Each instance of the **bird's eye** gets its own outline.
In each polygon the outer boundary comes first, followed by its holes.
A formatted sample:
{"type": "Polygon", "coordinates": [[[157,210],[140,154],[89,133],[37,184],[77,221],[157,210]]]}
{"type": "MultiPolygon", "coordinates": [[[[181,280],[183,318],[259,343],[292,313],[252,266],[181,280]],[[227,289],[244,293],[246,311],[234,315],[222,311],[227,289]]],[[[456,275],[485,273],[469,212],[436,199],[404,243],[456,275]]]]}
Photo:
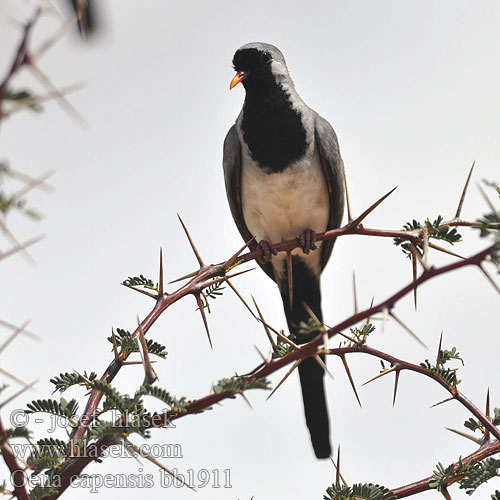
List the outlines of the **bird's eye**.
{"type": "Polygon", "coordinates": [[[266,64],[271,62],[272,58],[271,54],[269,52],[265,51],[266,52],[262,52],[261,57],[261,62],[266,64]]]}

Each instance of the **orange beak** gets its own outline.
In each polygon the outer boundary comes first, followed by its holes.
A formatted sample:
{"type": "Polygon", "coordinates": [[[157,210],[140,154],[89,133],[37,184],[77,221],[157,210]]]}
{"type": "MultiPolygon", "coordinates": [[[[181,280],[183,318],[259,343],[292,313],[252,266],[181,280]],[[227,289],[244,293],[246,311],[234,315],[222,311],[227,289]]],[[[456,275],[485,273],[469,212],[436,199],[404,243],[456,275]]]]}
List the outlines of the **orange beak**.
{"type": "Polygon", "coordinates": [[[247,77],[246,73],[242,72],[238,72],[233,78],[230,83],[230,90],[235,87],[235,86],[241,82],[247,77]]]}

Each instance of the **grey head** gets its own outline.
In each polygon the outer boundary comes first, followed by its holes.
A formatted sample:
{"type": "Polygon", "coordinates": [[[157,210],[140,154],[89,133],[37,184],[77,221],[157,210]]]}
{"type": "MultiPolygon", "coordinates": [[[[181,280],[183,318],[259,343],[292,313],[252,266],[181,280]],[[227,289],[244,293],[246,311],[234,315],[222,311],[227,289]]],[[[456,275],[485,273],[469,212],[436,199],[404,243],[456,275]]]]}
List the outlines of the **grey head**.
{"type": "Polygon", "coordinates": [[[293,86],[283,54],[277,47],[271,44],[260,42],[251,42],[240,47],[233,56],[233,66],[237,74],[232,80],[230,88],[232,88],[240,82],[247,88],[250,86],[268,83],[287,83],[293,86]]]}

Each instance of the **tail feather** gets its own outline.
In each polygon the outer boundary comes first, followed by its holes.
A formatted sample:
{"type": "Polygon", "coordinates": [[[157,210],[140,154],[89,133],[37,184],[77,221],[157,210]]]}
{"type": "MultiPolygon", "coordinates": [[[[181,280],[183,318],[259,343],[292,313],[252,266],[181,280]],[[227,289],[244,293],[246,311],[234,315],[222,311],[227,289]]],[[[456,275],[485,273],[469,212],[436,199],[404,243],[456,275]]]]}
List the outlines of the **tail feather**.
{"type": "MultiPolygon", "coordinates": [[[[306,423],[309,430],[314,451],[317,458],[327,458],[331,453],[328,413],[324,388],[324,371],[314,358],[307,358],[299,366],[299,374],[302,391],[306,423]]],[[[300,344],[310,341],[314,335],[302,335],[298,333],[300,323],[309,321],[310,316],[303,304],[306,303],[320,321],[322,321],[320,284],[319,279],[300,257],[294,256],[292,261],[293,293],[291,310],[289,297],[288,282],[286,273],[280,284],[281,294],[288,325],[290,332],[297,335],[296,342],[300,344]]]]}

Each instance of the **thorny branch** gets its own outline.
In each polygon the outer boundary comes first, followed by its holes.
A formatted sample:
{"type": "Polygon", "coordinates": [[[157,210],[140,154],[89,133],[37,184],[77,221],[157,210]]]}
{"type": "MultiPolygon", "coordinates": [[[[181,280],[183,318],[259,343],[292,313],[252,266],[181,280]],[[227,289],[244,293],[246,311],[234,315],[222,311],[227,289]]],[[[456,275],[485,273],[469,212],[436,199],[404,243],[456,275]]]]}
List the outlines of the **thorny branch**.
{"type": "MultiPolygon", "coordinates": [[[[189,281],[174,292],[159,295],[152,310],[132,335],[135,339],[141,331],[145,334],[164,311],[173,304],[186,295],[197,295],[202,290],[212,284],[214,278],[224,278],[229,268],[233,268],[234,262],[247,262],[261,256],[261,250],[256,250],[237,257],[234,256],[223,264],[203,265],[189,281]]],[[[391,310],[400,299],[425,282],[437,276],[471,265],[479,266],[495,249],[497,245],[491,245],[485,249],[467,258],[439,268],[429,267],[424,270],[421,276],[384,301],[370,307],[353,315],[325,332],[329,338],[342,331],[379,312],[391,310]]],[[[327,354],[341,355],[357,352],[369,354],[400,365],[404,369],[415,371],[434,379],[449,391],[453,397],[470,411],[500,440],[500,433],[482,413],[455,388],[451,388],[432,372],[416,365],[411,364],[365,346],[357,346],[336,350],[328,350],[327,354]]],[[[267,363],[242,381],[249,381],[266,376],[293,362],[323,352],[323,334],[306,344],[303,344],[284,357],[267,363]]],[[[151,427],[161,427],[182,416],[198,413],[225,399],[236,395],[231,390],[221,393],[211,394],[192,402],[182,414],[172,410],[151,416],[149,423],[151,427]]],[[[349,225],[318,235],[319,240],[351,234],[374,236],[399,237],[418,242],[422,236],[418,231],[392,231],[366,228],[349,225]]],[[[102,393],[94,390],[90,396],[77,428],[72,438],[72,443],[76,444],[84,435],[102,397],[102,393]]],[[[72,458],[68,456],[61,470],[62,485],[58,497],[69,485],[70,477],[79,474],[92,459],[87,457],[72,458]]],[[[120,351],[100,379],[110,383],[115,377],[129,355],[120,351]]],[[[105,436],[92,445],[97,453],[102,453],[113,441],[105,436]]],[[[291,250],[299,245],[298,240],[291,240],[277,245],[278,251],[291,250]]]]}

